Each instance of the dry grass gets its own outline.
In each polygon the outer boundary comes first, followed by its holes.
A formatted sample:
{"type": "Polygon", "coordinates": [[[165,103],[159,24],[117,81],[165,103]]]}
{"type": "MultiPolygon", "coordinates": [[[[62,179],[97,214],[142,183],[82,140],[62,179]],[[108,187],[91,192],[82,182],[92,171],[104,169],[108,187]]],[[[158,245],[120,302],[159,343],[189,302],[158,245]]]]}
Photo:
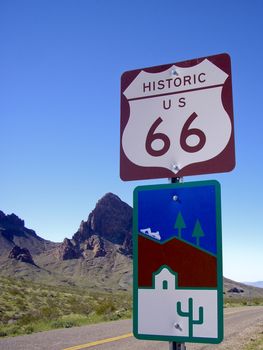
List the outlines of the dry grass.
{"type": "Polygon", "coordinates": [[[241,297],[236,298],[232,297],[233,298],[225,298],[224,301],[224,307],[229,307],[248,306],[256,306],[263,305],[263,297],[247,298],[246,297],[240,298],[241,297]]]}
{"type": "MultiPolygon", "coordinates": [[[[52,286],[45,284],[39,284],[20,279],[13,279],[5,277],[0,277],[0,337],[31,333],[46,330],[57,328],[66,328],[105,321],[129,318],[131,317],[132,299],[130,292],[104,292],[72,286],[52,286]]],[[[256,305],[263,305],[263,298],[236,298],[232,297],[225,299],[225,307],[245,306],[256,305]]],[[[252,342],[254,347],[257,342],[252,342]]],[[[255,349],[253,348],[248,348],[244,350],[255,349]]]]}
{"type": "Polygon", "coordinates": [[[247,344],[244,346],[242,350],[263,350],[263,325],[262,325],[261,329],[255,336],[251,337],[247,344]]]}
{"type": "Polygon", "coordinates": [[[16,280],[4,277],[0,277],[0,336],[9,336],[21,334],[27,334],[39,331],[57,328],[65,328],[98,322],[114,320],[131,317],[131,297],[129,293],[122,292],[110,293],[87,290],[75,287],[48,286],[41,284],[37,284],[23,280],[16,280]]]}

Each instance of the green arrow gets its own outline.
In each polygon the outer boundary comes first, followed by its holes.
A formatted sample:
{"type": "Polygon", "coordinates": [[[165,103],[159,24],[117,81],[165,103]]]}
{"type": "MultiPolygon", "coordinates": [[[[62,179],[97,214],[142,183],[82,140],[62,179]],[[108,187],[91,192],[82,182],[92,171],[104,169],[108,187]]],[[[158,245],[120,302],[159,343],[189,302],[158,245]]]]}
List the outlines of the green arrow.
{"type": "Polygon", "coordinates": [[[193,235],[191,236],[196,238],[196,245],[199,246],[200,244],[200,237],[204,237],[205,235],[200,223],[199,220],[197,220],[192,234],[193,235]]]}
{"type": "Polygon", "coordinates": [[[180,211],[177,216],[177,217],[174,227],[176,229],[178,229],[178,238],[181,238],[181,232],[183,228],[186,228],[186,226],[182,215],[180,211]]]}

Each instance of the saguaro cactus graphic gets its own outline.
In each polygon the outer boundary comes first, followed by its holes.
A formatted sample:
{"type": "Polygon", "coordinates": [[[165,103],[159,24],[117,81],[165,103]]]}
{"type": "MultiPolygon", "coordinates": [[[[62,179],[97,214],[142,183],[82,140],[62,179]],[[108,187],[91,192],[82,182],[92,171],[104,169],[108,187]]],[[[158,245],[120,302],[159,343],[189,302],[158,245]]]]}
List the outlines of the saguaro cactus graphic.
{"type": "Polygon", "coordinates": [[[177,311],[178,315],[184,317],[188,317],[189,319],[189,337],[192,338],[193,336],[193,325],[198,324],[203,324],[204,320],[204,312],[203,307],[199,307],[199,316],[198,320],[194,320],[193,313],[193,298],[189,298],[188,301],[188,311],[184,311],[182,310],[182,306],[180,301],[177,302],[177,311]]]}

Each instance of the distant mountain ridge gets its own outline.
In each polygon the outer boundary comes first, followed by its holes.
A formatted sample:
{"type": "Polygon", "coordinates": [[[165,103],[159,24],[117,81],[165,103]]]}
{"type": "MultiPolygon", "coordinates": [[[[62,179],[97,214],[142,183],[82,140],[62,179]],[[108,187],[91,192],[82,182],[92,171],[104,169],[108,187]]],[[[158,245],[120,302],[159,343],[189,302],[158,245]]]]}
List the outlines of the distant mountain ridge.
{"type": "Polygon", "coordinates": [[[260,288],[263,288],[263,281],[258,281],[254,282],[243,282],[244,284],[260,288]]]}
{"type": "MultiPolygon", "coordinates": [[[[55,243],[42,238],[33,230],[26,227],[24,221],[14,214],[7,215],[0,210],[0,274],[5,276],[19,278],[47,284],[60,285],[75,285],[80,287],[110,290],[131,290],[132,280],[132,208],[113,193],[106,193],[97,203],[94,209],[88,216],[87,220],[82,221],[78,230],[70,238],[66,238],[60,243],[55,243]]],[[[263,296],[263,289],[224,279],[224,288],[226,296],[240,297],[263,296]]]]}

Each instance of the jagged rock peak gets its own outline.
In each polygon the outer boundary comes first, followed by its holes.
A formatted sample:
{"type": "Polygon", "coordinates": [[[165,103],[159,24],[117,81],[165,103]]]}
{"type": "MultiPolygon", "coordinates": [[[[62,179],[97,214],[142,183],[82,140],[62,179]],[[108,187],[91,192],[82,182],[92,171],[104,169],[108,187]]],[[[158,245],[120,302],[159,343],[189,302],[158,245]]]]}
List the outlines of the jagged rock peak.
{"type": "Polygon", "coordinates": [[[8,256],[8,258],[17,260],[23,262],[28,263],[34,265],[36,265],[35,264],[31,255],[30,251],[26,248],[22,248],[18,246],[15,245],[10,252],[8,256]]]}
{"type": "Polygon", "coordinates": [[[24,220],[21,220],[17,215],[13,214],[13,213],[9,215],[5,215],[5,213],[1,211],[0,212],[0,225],[4,227],[7,227],[24,228],[25,222],[24,224],[24,220]]]}
{"type": "Polygon", "coordinates": [[[102,198],[98,200],[97,204],[105,202],[112,201],[112,203],[121,202],[123,203],[123,201],[116,195],[110,192],[109,192],[105,194],[102,198]]]}
{"type": "Polygon", "coordinates": [[[123,244],[127,236],[127,234],[131,234],[132,220],[132,209],[129,205],[124,202],[116,195],[112,193],[107,193],[98,201],[94,209],[90,214],[87,221],[82,221],[79,229],[73,237],[74,242],[83,242],[90,237],[95,234],[116,244],[123,244]]]}
{"type": "Polygon", "coordinates": [[[17,215],[13,214],[7,215],[2,211],[0,211],[0,223],[1,235],[5,237],[8,240],[16,245],[15,241],[13,240],[17,237],[33,237],[43,241],[43,239],[37,235],[35,231],[31,229],[26,228],[24,220],[20,219],[17,215]]]}

